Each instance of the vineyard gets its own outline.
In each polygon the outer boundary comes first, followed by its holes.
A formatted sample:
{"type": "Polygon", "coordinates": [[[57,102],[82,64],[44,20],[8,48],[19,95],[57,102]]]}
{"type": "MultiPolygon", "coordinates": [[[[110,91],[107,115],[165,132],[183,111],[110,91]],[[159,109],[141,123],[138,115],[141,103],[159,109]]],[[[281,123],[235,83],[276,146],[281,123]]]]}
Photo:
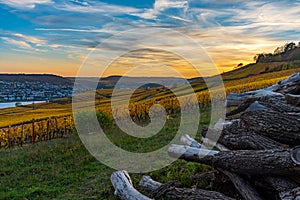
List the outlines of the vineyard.
{"type": "Polygon", "coordinates": [[[62,138],[67,136],[73,132],[73,126],[74,128],[73,120],[72,116],[66,116],[58,118],[55,117],[36,121],[33,119],[31,123],[21,124],[13,126],[5,127],[0,129],[0,148],[8,148],[21,147],[28,144],[33,144],[37,142],[46,141],[58,138],[62,138]]]}
{"type": "MultiPolygon", "coordinates": [[[[159,104],[164,107],[168,119],[174,114],[179,114],[183,111],[196,111],[198,105],[200,109],[204,109],[210,107],[211,103],[211,98],[210,91],[206,89],[206,84],[203,82],[191,85],[196,92],[197,102],[193,101],[189,96],[190,91],[184,86],[173,89],[177,94],[182,94],[182,96],[177,96],[170,90],[164,87],[151,89],[137,89],[131,96],[129,106],[121,106],[112,112],[110,105],[110,101],[112,90],[105,90],[105,93],[101,93],[101,91],[97,91],[96,100],[96,105],[97,109],[109,114],[116,116],[122,120],[129,109],[130,116],[135,123],[150,123],[149,111],[153,104],[159,104]],[[180,105],[178,98],[180,98],[183,103],[180,105]]],[[[51,140],[57,138],[62,138],[72,133],[74,129],[74,123],[71,110],[66,112],[66,116],[55,116],[32,120],[27,118],[26,122],[10,125],[0,128],[0,148],[11,148],[43,141],[51,140]]],[[[246,78],[228,81],[224,80],[225,91],[227,95],[229,92],[240,93],[267,87],[272,85],[296,72],[300,71],[299,69],[295,69],[258,75],[246,78]]],[[[60,105],[51,105],[51,108],[56,108],[66,107],[66,111],[70,109],[71,103],[66,104],[60,105]]],[[[128,95],[125,90],[117,93],[120,102],[122,102],[122,96],[128,95]]],[[[161,110],[156,111],[152,110],[154,116],[162,114],[161,110]]],[[[224,96],[221,91],[219,97],[214,95],[214,98],[220,98],[222,101],[224,96]]],[[[48,105],[44,108],[42,104],[42,110],[47,110],[48,116],[51,116],[50,112],[46,109],[48,105]]],[[[18,112],[14,115],[17,116],[20,108],[15,108],[18,112]]],[[[2,116],[6,116],[3,110],[2,112],[2,116]]],[[[10,114],[8,118],[13,118],[10,114]]],[[[22,119],[25,117],[22,114],[22,119]]]]}

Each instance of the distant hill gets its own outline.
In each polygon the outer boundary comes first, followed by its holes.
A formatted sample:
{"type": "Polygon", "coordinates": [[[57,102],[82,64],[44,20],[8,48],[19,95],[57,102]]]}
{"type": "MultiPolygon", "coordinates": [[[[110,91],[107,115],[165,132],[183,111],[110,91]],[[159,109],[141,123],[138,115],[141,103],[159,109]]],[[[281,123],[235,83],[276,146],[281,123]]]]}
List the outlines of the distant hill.
{"type": "Polygon", "coordinates": [[[11,82],[34,82],[47,83],[55,85],[63,85],[72,86],[72,81],[66,78],[60,76],[49,74],[0,74],[0,81],[11,82]]]}
{"type": "MultiPolygon", "coordinates": [[[[169,87],[173,87],[187,83],[187,80],[182,78],[168,77],[143,77],[113,76],[109,76],[100,79],[95,77],[80,77],[76,78],[79,79],[82,84],[87,88],[92,88],[92,86],[98,83],[98,89],[111,89],[115,87],[118,82],[122,77],[122,85],[118,85],[117,89],[131,89],[136,88],[137,84],[142,86],[139,88],[151,88],[156,87],[159,85],[161,85],[169,87]]],[[[68,79],[72,81],[75,81],[75,77],[69,77],[68,79]]]]}
{"type": "MultiPolygon", "coordinates": [[[[258,75],[267,73],[276,72],[287,70],[300,68],[300,45],[296,46],[296,44],[292,42],[293,43],[288,43],[281,47],[279,47],[272,53],[263,53],[255,55],[256,62],[248,64],[239,68],[226,72],[221,75],[224,81],[227,81],[240,79],[258,75]]],[[[194,78],[189,81],[197,84],[205,82],[200,78],[194,78]]]]}

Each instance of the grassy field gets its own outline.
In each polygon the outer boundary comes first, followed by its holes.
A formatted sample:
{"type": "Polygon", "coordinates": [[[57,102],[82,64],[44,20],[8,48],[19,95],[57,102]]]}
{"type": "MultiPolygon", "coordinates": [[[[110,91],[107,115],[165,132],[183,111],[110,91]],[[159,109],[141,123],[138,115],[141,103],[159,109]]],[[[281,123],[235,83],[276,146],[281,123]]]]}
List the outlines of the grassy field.
{"type": "MultiPolygon", "coordinates": [[[[0,151],[0,199],[21,199],[25,198],[30,199],[119,199],[113,196],[114,191],[110,182],[110,175],[114,170],[107,167],[100,163],[88,153],[75,133],[73,136],[63,139],[59,139],[48,142],[43,142],[33,145],[29,145],[22,148],[18,148],[0,151]]],[[[168,121],[160,133],[158,137],[142,142],[138,140],[133,140],[127,135],[123,134],[116,128],[110,130],[107,135],[115,144],[128,150],[141,152],[150,150],[164,145],[174,137],[178,123],[178,118],[173,115],[173,119],[168,121]]],[[[179,180],[183,186],[189,187],[196,186],[201,188],[207,185],[205,182],[191,183],[190,178],[191,175],[206,171],[211,168],[204,165],[192,163],[187,163],[183,161],[176,161],[171,165],[160,170],[148,174],[158,181],[165,182],[172,180],[179,180]]],[[[200,128],[208,123],[209,114],[203,111],[200,126],[200,128]]],[[[132,177],[135,185],[137,186],[142,174],[133,174],[132,177]]]]}

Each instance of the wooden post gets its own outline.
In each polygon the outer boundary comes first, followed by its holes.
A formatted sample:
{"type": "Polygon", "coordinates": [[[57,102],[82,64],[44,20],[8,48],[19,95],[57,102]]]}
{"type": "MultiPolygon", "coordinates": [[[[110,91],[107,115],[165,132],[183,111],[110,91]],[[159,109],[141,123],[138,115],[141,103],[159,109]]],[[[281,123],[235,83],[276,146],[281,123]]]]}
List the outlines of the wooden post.
{"type": "Polygon", "coordinates": [[[58,135],[58,130],[59,132],[58,127],[58,122],[56,117],[55,119],[55,123],[56,131],[55,129],[56,135],[57,137],[58,135]]]}
{"type": "Polygon", "coordinates": [[[8,135],[8,148],[12,147],[11,146],[10,132],[10,127],[9,125],[7,133],[8,135]]]}
{"type": "Polygon", "coordinates": [[[51,136],[49,128],[51,127],[49,127],[50,125],[50,121],[51,120],[47,119],[47,125],[46,130],[47,134],[46,132],[47,136],[47,139],[50,140],[51,140],[51,136]]]}
{"type": "Polygon", "coordinates": [[[22,123],[20,137],[20,147],[22,147],[23,143],[23,138],[24,128],[24,124],[22,123]]]}
{"type": "Polygon", "coordinates": [[[32,144],[36,143],[35,142],[35,129],[34,124],[35,126],[35,121],[36,120],[32,119],[32,144]]]}
{"type": "Polygon", "coordinates": [[[66,136],[66,129],[67,131],[66,126],[67,120],[66,122],[66,117],[64,117],[64,136],[66,136]]]}

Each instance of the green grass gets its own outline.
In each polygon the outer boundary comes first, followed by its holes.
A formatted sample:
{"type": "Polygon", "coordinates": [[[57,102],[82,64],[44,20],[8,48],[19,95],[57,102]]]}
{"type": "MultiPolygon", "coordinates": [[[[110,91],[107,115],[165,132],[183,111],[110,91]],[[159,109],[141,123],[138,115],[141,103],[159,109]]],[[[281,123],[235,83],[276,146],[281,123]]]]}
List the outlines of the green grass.
{"type": "MultiPolygon", "coordinates": [[[[59,139],[47,142],[43,142],[19,148],[0,151],[0,199],[21,199],[25,198],[30,199],[118,199],[113,194],[114,191],[110,181],[110,175],[114,170],[107,167],[99,162],[93,157],[87,151],[76,134],[64,139],[59,139]]],[[[116,144],[132,152],[136,151],[141,152],[148,151],[166,144],[166,142],[172,139],[176,132],[176,124],[178,124],[178,116],[173,116],[173,120],[168,120],[159,137],[145,141],[133,140],[115,128],[107,132],[108,137],[116,144]]],[[[166,182],[172,180],[178,180],[186,187],[192,187],[190,176],[204,171],[208,171],[210,167],[200,164],[183,162],[179,160],[164,168],[147,174],[151,176],[156,180],[162,182],[166,182]]],[[[199,129],[208,124],[209,114],[204,110],[200,123],[199,129]]],[[[131,174],[134,184],[136,187],[143,174],[131,174]]],[[[200,182],[197,185],[202,188],[204,183],[200,182]]]]}

